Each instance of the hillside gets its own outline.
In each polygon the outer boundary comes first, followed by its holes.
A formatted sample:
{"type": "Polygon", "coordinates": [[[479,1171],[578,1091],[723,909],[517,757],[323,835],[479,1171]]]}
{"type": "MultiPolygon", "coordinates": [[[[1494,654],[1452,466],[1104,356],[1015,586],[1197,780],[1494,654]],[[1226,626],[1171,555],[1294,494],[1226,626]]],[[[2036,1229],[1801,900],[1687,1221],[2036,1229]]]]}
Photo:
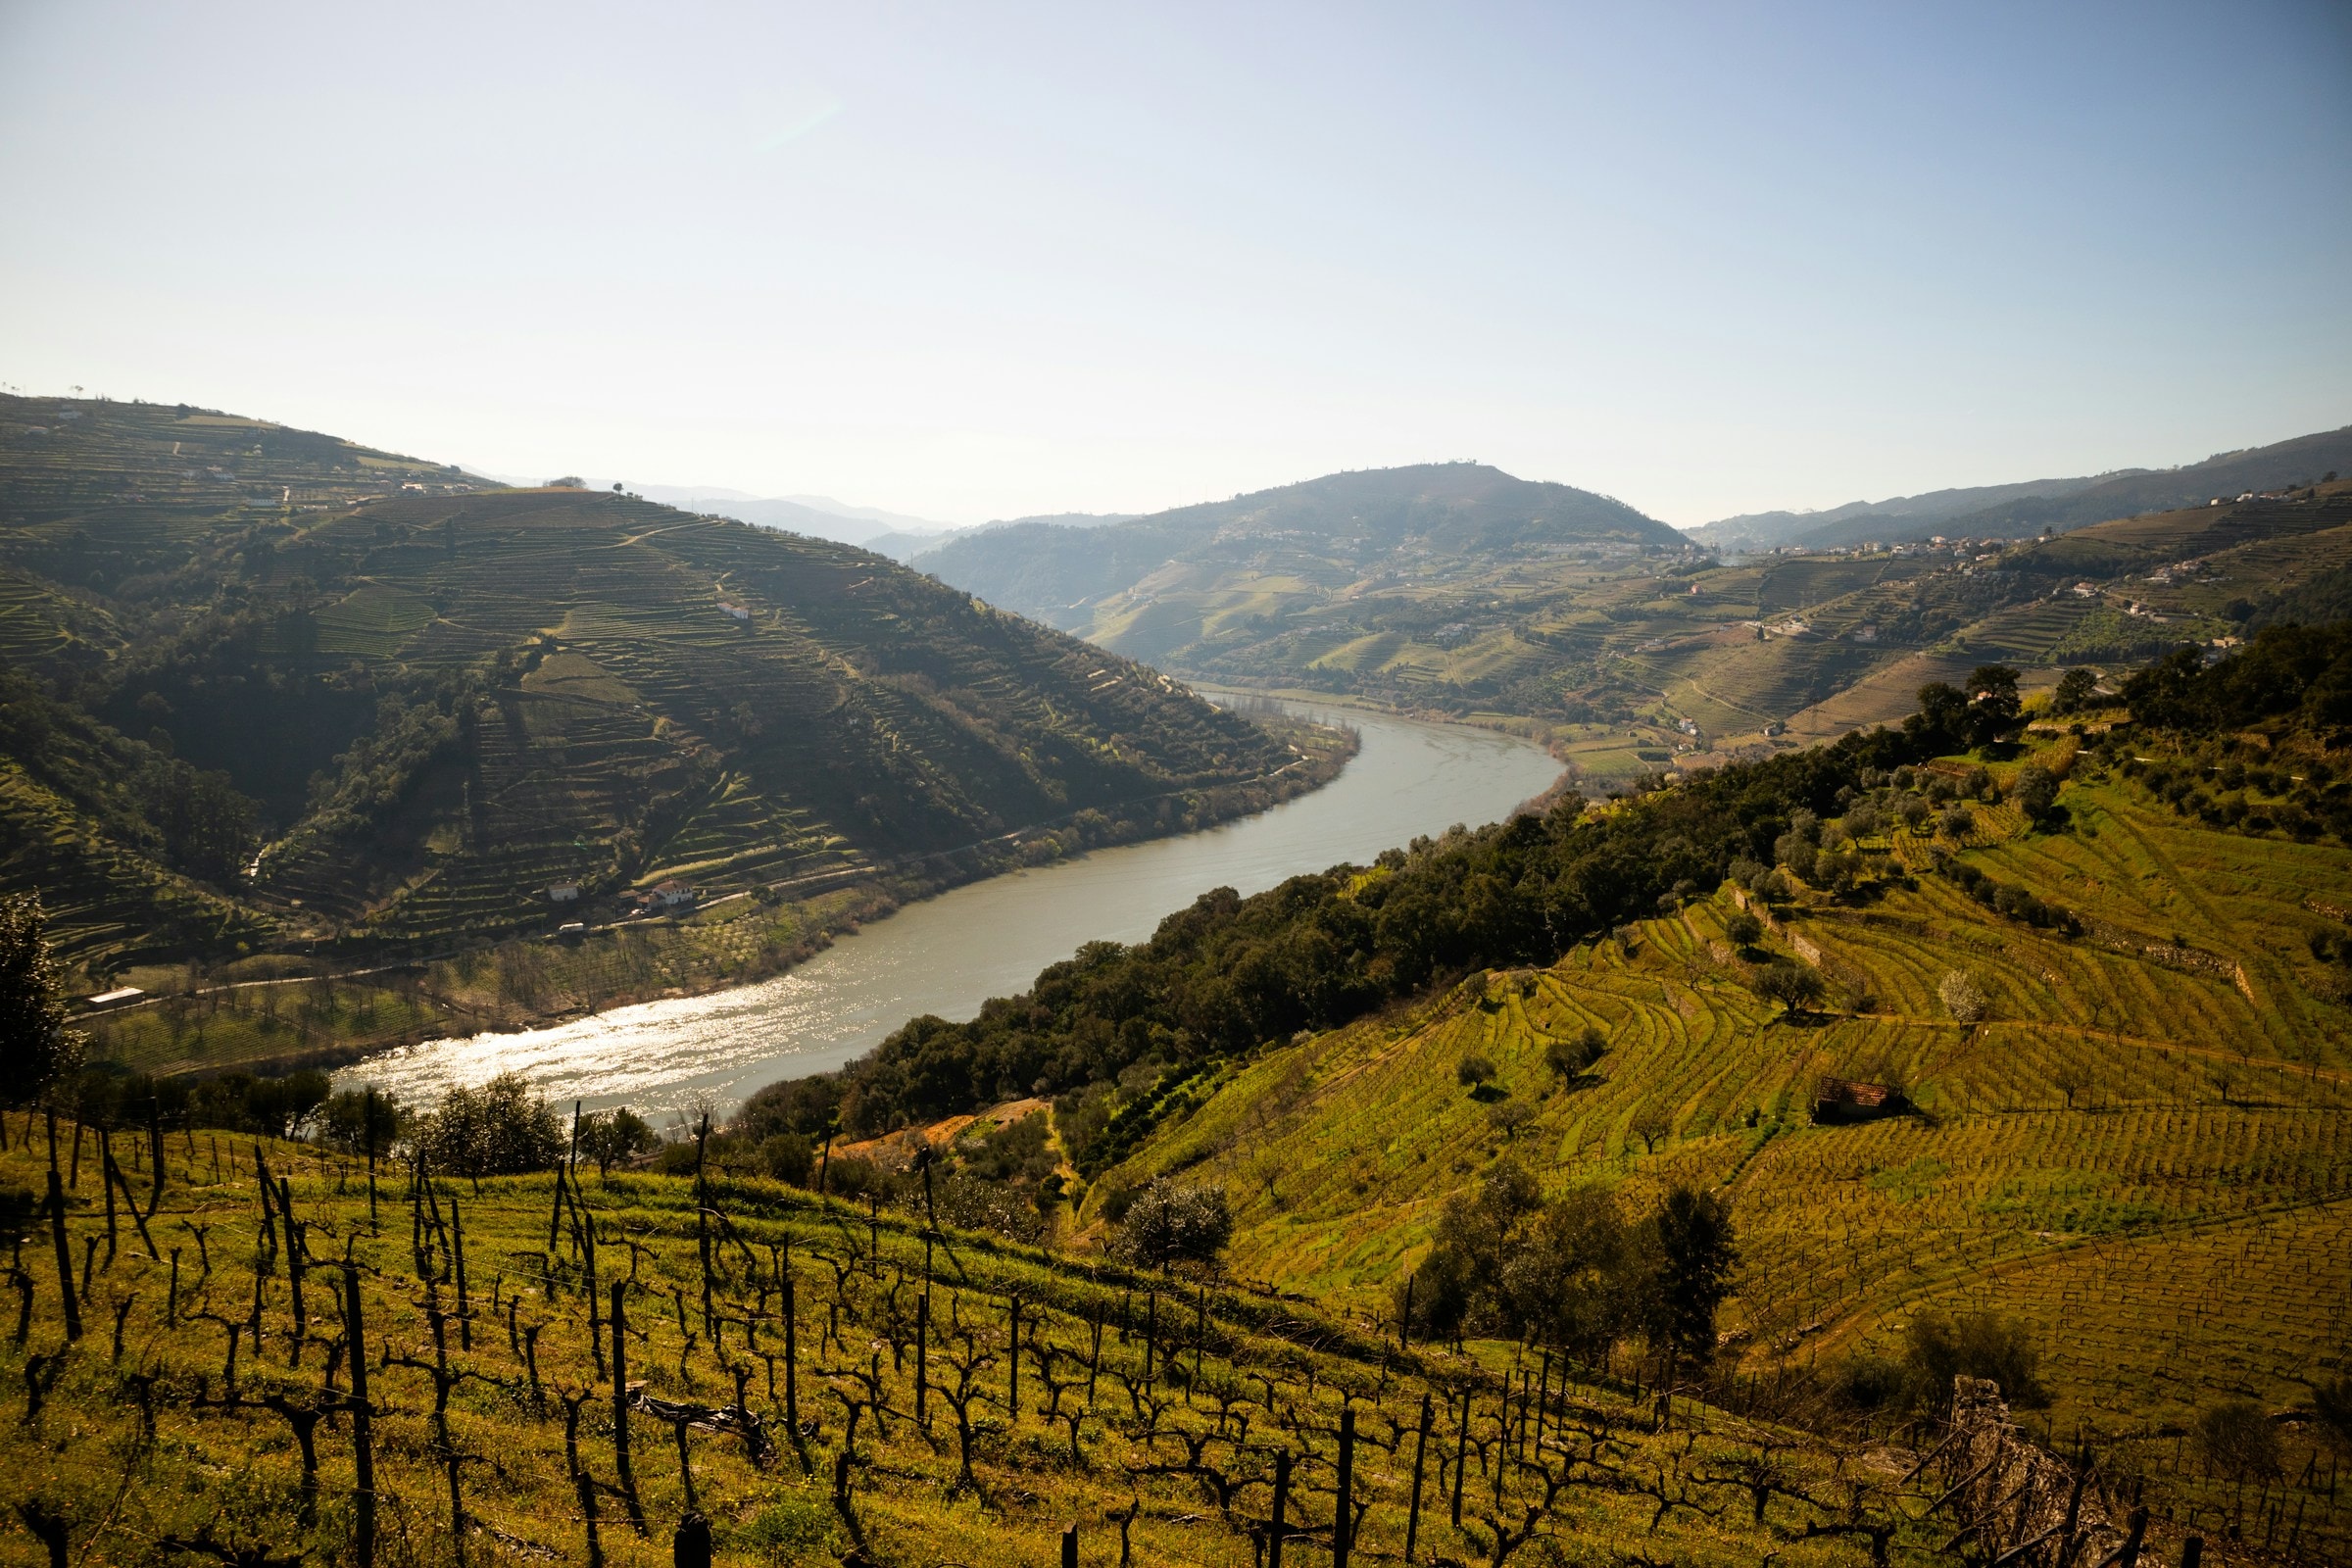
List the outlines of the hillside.
{"type": "Polygon", "coordinates": [[[2310,486],[2328,474],[2352,471],[2352,426],[2215,456],[2201,462],[2164,469],[2128,469],[2101,475],[1947,490],[1805,514],[1768,513],[1723,519],[1690,531],[1691,538],[1712,548],[1738,552],[1792,547],[1818,551],[1849,548],[1873,540],[1887,543],[1927,539],[1936,534],[1993,539],[2031,538],[2046,530],[2064,532],[2108,520],[2234,499],[2241,494],[2310,486]]]}
{"type": "Polygon", "coordinates": [[[1712,521],[1688,530],[1689,538],[1708,548],[1733,553],[1763,551],[1812,540],[1819,534],[1824,545],[1833,526],[1842,532],[1849,523],[1866,529],[1854,539],[1927,537],[1943,523],[2005,503],[2033,498],[2064,498],[2098,484],[2109,475],[2031,480],[1991,486],[1959,487],[1876,501],[1856,501],[1837,507],[1802,513],[1780,511],[1742,514],[1712,521]]]}
{"type": "Polygon", "coordinates": [[[712,894],[920,866],[944,875],[1024,829],[1054,827],[1095,843],[1249,808],[1310,781],[1295,750],[1141,666],[989,608],[867,552],[597,491],[483,489],[445,470],[302,432],[171,407],[16,402],[0,431],[0,649],[65,745],[18,730],[0,783],[6,887],[42,886],[70,953],[100,963],[325,940],[400,948],[541,928],[673,877],[712,894]],[[205,832],[170,829],[171,786],[122,788],[129,778],[198,779],[227,807],[205,832]],[[580,900],[559,911],[546,889],[574,883],[580,900]]]}
{"type": "MultiPolygon", "coordinates": [[[[1903,715],[1918,688],[1996,657],[2020,666],[2036,689],[2073,666],[2116,667],[2187,641],[2241,636],[2314,572],[2342,562],[2344,479],[2210,507],[2206,484],[2234,483],[2264,465],[2324,481],[2318,436],[2159,475],[2196,503],[1996,547],[1972,540],[1716,559],[1657,550],[1636,529],[1545,543],[1536,534],[1511,542],[1507,510],[1484,545],[1439,546],[1437,533],[1379,554],[1330,537],[1331,506],[1297,520],[1252,497],[1205,510],[1221,532],[1208,544],[1175,513],[1084,532],[1029,523],[971,534],[917,561],[922,569],[1193,678],[1239,686],[1347,697],[1412,711],[1520,727],[1548,740],[1593,791],[1620,789],[1646,770],[1800,746],[1903,715]]],[[[1397,474],[1435,473],[1477,487],[1493,471],[1462,466],[1397,474]]],[[[1990,491],[1911,499],[1965,508],[1990,491]]],[[[1294,488],[1328,503],[1335,479],[1294,488]]],[[[2136,477],[2080,481],[2082,494],[2136,477]]],[[[1391,483],[1381,472],[1336,479],[1391,483]]]]}
{"type": "Polygon", "coordinates": [[[1640,1315],[1617,1306],[1607,1225],[1668,1210],[1681,1191],[1720,1201],[1739,1254],[1696,1387],[1791,1391],[1816,1426],[1918,1414],[1920,1369],[1955,1332],[2062,1443],[2099,1453],[2166,1517],[2325,1561],[2352,1543],[2329,1446],[2352,1439],[2344,1257],[2352,1249],[2352,625],[2273,629],[2218,663],[2185,649],[2069,712],[2011,707],[1998,669],[1924,693],[1903,728],[1695,774],[1610,806],[1578,802],[1294,880],[1250,900],[1212,891],[1132,947],[1094,943],[968,1022],[917,1018],[850,1069],[763,1090],[735,1126],[742,1147],[810,1149],[838,1128],[865,1191],[986,1214],[973,1184],[1001,1186],[1000,1229],[1049,1235],[1065,1200],[1076,1246],[1113,1242],[1153,1192],[1218,1190],[1232,1206],[1234,1272],[1358,1317],[1561,1348],[1587,1363],[1618,1352],[1640,1315]],[[2247,1411],[2278,1446],[2238,1451],[2222,1433],[2247,1411]],[[1524,1260],[1565,1256],[1566,1277],[1513,1285],[1524,1260]]]}
{"type": "MultiPolygon", "coordinates": [[[[61,1246],[89,1264],[77,1334],[65,1322],[45,1235],[25,1250],[23,1406],[0,1430],[8,1559],[124,1563],[671,1564],[675,1536],[698,1527],[721,1565],[959,1563],[985,1568],[1054,1561],[1235,1565],[1273,1545],[1293,1562],[1330,1557],[1343,1494],[1352,1561],[1620,1562],[1925,1565],[1947,1527],[1913,1517],[1965,1471],[1874,1441],[1818,1437],[1776,1422],[1760,1390],[1736,1410],[1657,1397],[1639,1367],[1576,1368],[1495,1344],[1412,1348],[1299,1303],[1192,1277],[1081,1262],[749,1177],[570,1174],[426,1180],[332,1148],[197,1133],[115,1138],[110,1151],[139,1202],[100,1207],[96,1141],[66,1122],[53,1168],[35,1127],[11,1118],[0,1172],[8,1192],[71,1170],[61,1246]]],[[[2076,1516],[2082,1547],[2120,1542],[2131,1478],[2099,1471],[2076,1516]]],[[[1984,1509],[2002,1541],[2035,1513],[1984,1509]]]]}
{"type": "Polygon", "coordinates": [[[1565,550],[1595,549],[1620,555],[1682,544],[1674,531],[1617,502],[1562,485],[1520,480],[1481,464],[1452,464],[1352,472],[1114,523],[1076,527],[1039,521],[998,526],[957,539],[918,559],[920,567],[981,596],[1144,659],[1173,658],[1204,668],[1222,640],[1244,625],[1253,634],[1347,598],[1386,578],[1442,576],[1474,564],[1546,558],[1565,550]]]}
{"type": "Polygon", "coordinates": [[[2286,1433],[2289,1511],[2350,1543],[2313,1391],[2352,1370],[2345,1257],[2352,1254],[2352,916],[2343,751],[2300,751],[2266,769],[2261,743],[2084,742],[2053,724],[2034,745],[1987,767],[2001,803],[1970,806],[1965,827],[1908,803],[1964,785],[1969,757],[1871,777],[1820,824],[1846,870],[1769,901],[1726,881],[1550,962],[1478,968],[1440,996],[1219,1066],[1095,1184],[1092,1205],[1175,1170],[1234,1195],[1237,1269],[1335,1302],[1377,1311],[1429,1258],[1447,1204],[1515,1160],[1548,1193],[1601,1180],[1636,1209],[1684,1182],[1712,1190],[1729,1204],[1744,1260],[1721,1325],[1728,1376],[1808,1377],[1830,1396],[1867,1401],[1923,1315],[2000,1314],[2038,1351],[2052,1431],[2084,1433],[2116,1463],[2150,1475],[2149,1495],[2177,1519],[2230,1507],[2231,1486],[2178,1456],[2207,1412],[2232,1396],[2302,1416],[2286,1433]],[[1819,1103],[1826,1080],[1891,1086],[1898,1114],[1819,1103]],[[1775,965],[1813,975],[1825,1001],[1794,1010],[1758,994],[1775,965]],[[2036,821],[2019,809],[2016,782],[2032,764],[2064,776],[2053,809],[2036,821]],[[2339,835],[2325,843],[2297,813],[2324,786],[2339,835]],[[1593,1030],[1600,1052],[1586,1067],[1561,1066],[1560,1051],[1593,1030]],[[1472,1058],[1492,1075],[1466,1086],[1472,1058]]]}

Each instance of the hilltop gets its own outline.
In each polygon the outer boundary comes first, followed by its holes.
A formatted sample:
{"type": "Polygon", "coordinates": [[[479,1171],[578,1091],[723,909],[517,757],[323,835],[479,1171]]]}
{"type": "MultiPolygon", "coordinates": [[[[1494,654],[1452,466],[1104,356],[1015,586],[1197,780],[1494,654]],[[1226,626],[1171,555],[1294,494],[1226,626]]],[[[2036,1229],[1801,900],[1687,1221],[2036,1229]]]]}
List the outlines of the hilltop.
{"type": "Polygon", "coordinates": [[[599,491],[496,488],[450,469],[312,433],[177,407],[18,399],[0,409],[0,644],[12,685],[0,801],[6,888],[41,887],[69,954],[97,968],[161,957],[220,961],[276,948],[398,956],[620,913],[623,896],[674,880],[701,895],[811,891],[892,874],[936,884],[1041,847],[1049,853],[1193,824],[1263,804],[1321,775],[1293,747],[1137,663],[988,607],[869,552],[599,491]]]}
{"type": "Polygon", "coordinates": [[[1690,531],[1690,538],[1710,548],[1738,552],[1792,547],[1819,550],[1845,548],[1873,540],[1888,543],[1923,540],[1939,533],[1985,538],[2028,538],[2046,530],[2060,532],[2142,514],[2168,511],[2254,492],[2308,486],[2326,473],[2352,470],[2352,425],[2260,447],[2215,455],[2201,462],[2164,469],[2127,469],[2096,475],[1951,489],[1805,513],[1772,512],[1720,519],[1690,531]]]}
{"type": "Polygon", "coordinates": [[[1562,485],[1524,481],[1481,464],[1448,464],[1350,472],[1123,521],[1076,527],[1040,521],[1004,525],[973,533],[916,559],[922,568],[987,598],[1137,657],[1189,659],[1197,665],[1232,627],[1257,627],[1313,612],[1382,578],[1444,572],[1465,563],[1533,559],[1583,546],[1626,554],[1682,544],[1673,530],[1615,501],[1562,485]]]}

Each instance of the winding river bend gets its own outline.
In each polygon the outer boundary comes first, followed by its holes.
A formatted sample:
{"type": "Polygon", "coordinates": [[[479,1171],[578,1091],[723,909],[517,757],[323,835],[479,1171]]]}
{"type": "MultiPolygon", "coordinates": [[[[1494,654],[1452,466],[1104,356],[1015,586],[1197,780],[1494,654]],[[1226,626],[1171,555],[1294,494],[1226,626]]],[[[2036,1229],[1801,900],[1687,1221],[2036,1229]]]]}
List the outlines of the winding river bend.
{"type": "Polygon", "coordinates": [[[990,878],[904,907],[776,979],[704,996],[627,1006],[543,1030],[428,1042],[365,1061],[339,1075],[339,1085],[376,1084],[414,1104],[456,1083],[477,1083],[507,1069],[524,1072],[560,1102],[582,1099],[592,1109],[626,1102],[662,1127],[672,1113],[703,1102],[723,1113],[764,1083],[831,1069],[866,1052],[911,1015],[971,1018],[985,998],[1021,992],[1040,970],[1091,940],[1138,941],[1200,893],[1225,885],[1247,895],[1341,861],[1366,862],[1382,850],[1458,823],[1485,824],[1552,785],[1561,769],[1540,747],[1489,731],[1284,702],[1289,711],[1357,728],[1362,747],[1335,782],[1257,815],[1180,837],[1100,851],[1056,865],[990,878]]]}

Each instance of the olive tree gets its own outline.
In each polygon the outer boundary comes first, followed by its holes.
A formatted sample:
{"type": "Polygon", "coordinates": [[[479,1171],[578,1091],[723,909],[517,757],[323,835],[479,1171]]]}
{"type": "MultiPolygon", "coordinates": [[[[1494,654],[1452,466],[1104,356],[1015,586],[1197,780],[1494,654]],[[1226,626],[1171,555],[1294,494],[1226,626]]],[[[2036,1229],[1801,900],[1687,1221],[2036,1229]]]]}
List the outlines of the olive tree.
{"type": "Polygon", "coordinates": [[[416,1146],[431,1168],[453,1174],[476,1177],[545,1170],[559,1163],[564,1150],[564,1137],[559,1117],[521,1074],[509,1072],[479,1087],[455,1086],[419,1128],[416,1146]]]}
{"type": "Polygon", "coordinates": [[[1115,1242],[1119,1251],[1139,1264],[1166,1269],[1178,1263],[1213,1264],[1230,1242],[1234,1221],[1223,1189],[1211,1186],[1180,1186],[1163,1177],[1155,1180],[1128,1205],[1115,1242]]]}
{"type": "Polygon", "coordinates": [[[1764,1000],[1781,1003],[1788,1014],[1802,1012],[1823,995],[1824,987],[1820,975],[1810,968],[1783,959],[1778,959],[1760,967],[1751,978],[1751,988],[1764,1000]]]}

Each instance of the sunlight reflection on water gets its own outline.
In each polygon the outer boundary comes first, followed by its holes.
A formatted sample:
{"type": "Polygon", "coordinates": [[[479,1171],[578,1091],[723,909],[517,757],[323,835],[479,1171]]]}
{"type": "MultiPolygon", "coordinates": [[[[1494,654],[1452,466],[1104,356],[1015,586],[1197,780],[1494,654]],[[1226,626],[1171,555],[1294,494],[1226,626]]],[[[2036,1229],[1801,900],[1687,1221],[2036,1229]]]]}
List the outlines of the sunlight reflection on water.
{"type": "Polygon", "coordinates": [[[1490,732],[1285,702],[1291,711],[1354,725],[1363,737],[1359,754],[1333,784],[1255,816],[1190,835],[1098,852],[1057,865],[987,879],[903,908],[776,979],[706,996],[636,1004],[548,1029],[421,1043],[361,1063],[338,1074],[339,1087],[370,1082],[416,1103],[456,1083],[477,1083],[505,1070],[522,1071],[560,1102],[582,1099],[592,1108],[626,1102],[657,1122],[702,1102],[722,1113],[764,1083],[829,1069],[866,1052],[911,1015],[970,1018],[985,998],[1022,991],[1040,969],[1091,940],[1138,941],[1165,915],[1218,885],[1249,894],[1341,861],[1365,861],[1382,850],[1458,822],[1487,823],[1552,784],[1560,769],[1538,746],[1490,732]]]}

